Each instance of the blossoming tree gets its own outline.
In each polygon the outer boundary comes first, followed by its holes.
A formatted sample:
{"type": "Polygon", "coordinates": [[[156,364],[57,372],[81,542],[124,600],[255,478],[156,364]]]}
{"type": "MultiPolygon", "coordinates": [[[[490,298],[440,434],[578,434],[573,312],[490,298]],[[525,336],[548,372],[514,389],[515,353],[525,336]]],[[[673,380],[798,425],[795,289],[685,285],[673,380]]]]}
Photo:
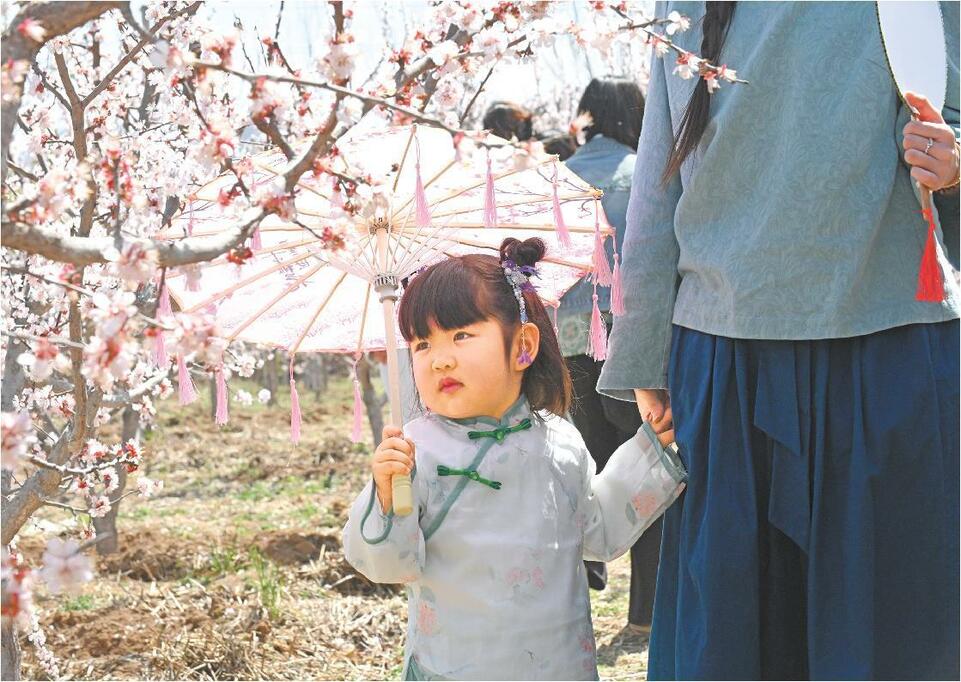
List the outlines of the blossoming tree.
{"type": "MultiPolygon", "coordinates": [[[[112,543],[110,536],[85,525],[79,538],[51,538],[39,567],[29,568],[15,548],[16,534],[39,509],[50,505],[94,520],[114,515],[124,495],[156,493],[162,483],[140,476],[126,493],[126,476],[136,474],[145,456],[136,436],[139,425],[151,423],[159,401],[175,393],[188,402],[193,394],[193,378],[215,372],[251,376],[255,362],[243,349],[227,349],[211,316],[173,311],[165,294],[165,277],[179,270],[190,280],[199,277],[198,263],[219,259],[243,264],[260,221],[273,212],[296,220],[294,200],[298,179],[308,172],[330,184],[332,192],[343,197],[342,211],[330,217],[328,248],[341,247],[352,215],[380,189],[376,177],[351,177],[331,169],[338,139],[365,117],[441,127],[458,143],[473,137],[463,126],[490,76],[504,63],[533,63],[558,35],[572,36],[580,49],[595,50],[604,60],[629,41],[651,44],[659,56],[675,50],[679,78],[704,77],[713,91],[722,80],[736,81],[736,74],[675,47],[669,36],[688,27],[686,18],[676,14],[658,21],[632,16],[626,3],[582,2],[591,20],[577,24],[559,10],[566,3],[448,0],[432,4],[425,22],[385,55],[365,81],[356,72],[358,49],[349,4],[330,1],[320,39],[323,55],[310,63],[291,64],[277,35],[256,36],[266,62],[257,70],[247,52],[248,36],[238,29],[219,31],[210,17],[224,6],[182,1],[135,5],[125,2],[52,2],[5,5],[2,51],[2,211],[3,348],[2,483],[3,679],[19,679],[19,656],[14,626],[24,627],[49,675],[57,676],[56,661],[45,646],[30,599],[37,578],[51,591],[70,589],[92,577],[92,564],[82,551],[92,542],[112,543]],[[218,198],[226,228],[216,235],[165,241],[157,236],[188,203],[192,192],[217,174],[227,174],[233,182],[218,198]],[[289,163],[275,184],[252,188],[249,133],[285,154],[289,163]],[[99,442],[100,427],[113,419],[124,421],[118,442],[99,442]]],[[[530,142],[518,145],[517,162],[542,152],[530,142]]]]}

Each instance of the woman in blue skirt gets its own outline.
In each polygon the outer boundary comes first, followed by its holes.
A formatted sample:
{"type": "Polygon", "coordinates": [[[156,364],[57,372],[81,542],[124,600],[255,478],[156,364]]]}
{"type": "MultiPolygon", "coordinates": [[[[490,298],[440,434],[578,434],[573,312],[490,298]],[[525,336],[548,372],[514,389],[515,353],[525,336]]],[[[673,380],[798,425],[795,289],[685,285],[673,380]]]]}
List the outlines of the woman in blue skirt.
{"type": "Polygon", "coordinates": [[[678,45],[716,64],[731,64],[750,85],[726,84],[711,95],[704,80],[678,78],[673,60],[654,60],[635,169],[622,259],[628,313],[615,321],[599,391],[638,403],[641,415],[662,432],[672,428],[689,474],[687,491],[665,516],[649,663],[650,679],[957,679],[959,675],[959,293],[953,248],[959,235],[937,232],[936,269],[944,296],[918,296],[919,266],[928,236],[911,180],[933,189],[938,213],[958,215],[958,3],[942,3],[949,67],[946,106],[937,112],[923,96],[907,96],[918,121],[898,95],[886,63],[874,3],[658,3],[658,18],[676,10],[692,18],[692,30],[675,36],[678,45]]]}

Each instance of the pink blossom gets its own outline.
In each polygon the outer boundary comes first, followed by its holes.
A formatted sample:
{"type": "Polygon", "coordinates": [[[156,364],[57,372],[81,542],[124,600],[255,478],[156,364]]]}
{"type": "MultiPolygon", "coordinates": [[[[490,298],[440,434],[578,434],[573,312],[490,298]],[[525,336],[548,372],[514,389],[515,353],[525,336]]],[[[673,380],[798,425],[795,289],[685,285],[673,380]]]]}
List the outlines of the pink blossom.
{"type": "Polygon", "coordinates": [[[464,94],[464,87],[458,79],[452,76],[446,76],[438,82],[434,96],[434,100],[440,109],[452,109],[458,107],[464,94]]]}
{"type": "Polygon", "coordinates": [[[159,480],[153,480],[146,477],[140,477],[137,482],[137,488],[140,494],[144,497],[150,497],[163,489],[163,481],[159,480]]]}
{"type": "Polygon", "coordinates": [[[340,81],[348,80],[355,68],[355,60],[358,53],[358,49],[352,35],[345,33],[337,36],[329,45],[329,52],[322,60],[328,76],[340,81]]]}
{"type": "Polygon", "coordinates": [[[271,392],[267,389],[261,389],[258,393],[258,400],[261,404],[265,404],[270,401],[271,396],[271,392]]]}
{"type": "Polygon", "coordinates": [[[268,212],[275,213],[281,218],[287,220],[292,220],[297,217],[297,213],[293,194],[287,192],[285,187],[279,182],[272,182],[259,187],[254,198],[255,202],[268,212]]]}
{"type": "Polygon", "coordinates": [[[683,15],[676,11],[671,11],[667,17],[667,24],[665,28],[666,35],[673,36],[675,33],[687,31],[690,27],[690,20],[687,16],[683,15]]]}
{"type": "Polygon", "coordinates": [[[496,25],[484,29],[477,33],[474,38],[473,45],[482,52],[487,59],[492,59],[503,56],[509,43],[509,39],[502,27],[496,25]]]}
{"type": "Polygon", "coordinates": [[[37,43],[42,43],[46,35],[46,30],[40,22],[32,18],[28,17],[17,26],[17,31],[23,36],[37,43]]]}
{"type": "Polygon", "coordinates": [[[18,363],[24,366],[33,381],[41,382],[49,378],[53,371],[59,354],[57,347],[46,338],[41,338],[32,343],[31,351],[20,354],[17,359],[18,363]]]}
{"type": "Polygon", "coordinates": [[[97,518],[106,516],[109,512],[111,508],[111,503],[107,496],[100,495],[92,500],[88,512],[91,517],[97,518]]]}
{"type": "Polygon", "coordinates": [[[445,64],[459,53],[459,48],[455,42],[451,40],[444,40],[433,47],[427,52],[427,56],[436,66],[442,66],[445,64]]]}
{"type": "Polygon", "coordinates": [[[116,490],[119,486],[119,481],[117,473],[115,469],[111,467],[103,469],[99,472],[104,488],[104,492],[108,494],[116,490]]]}
{"type": "Polygon", "coordinates": [[[131,243],[124,248],[117,262],[118,273],[128,286],[136,286],[151,278],[155,274],[157,267],[157,255],[155,251],[147,248],[138,243],[131,243]]]}
{"type": "Polygon", "coordinates": [[[17,60],[4,63],[0,69],[0,95],[4,104],[13,101],[16,93],[16,86],[23,82],[26,75],[29,71],[30,65],[28,60],[17,60]]]}
{"type": "Polygon", "coordinates": [[[40,577],[47,585],[51,592],[56,593],[63,591],[73,591],[82,583],[90,581],[93,577],[92,563],[89,557],[79,551],[79,543],[73,539],[62,540],[58,538],[52,538],[48,543],[42,558],[43,567],[39,571],[40,577]]]}
{"type": "Polygon", "coordinates": [[[4,470],[12,470],[18,461],[28,454],[36,440],[29,413],[25,411],[16,413],[6,412],[2,413],[0,432],[2,432],[2,455],[0,455],[0,464],[4,470]]]}

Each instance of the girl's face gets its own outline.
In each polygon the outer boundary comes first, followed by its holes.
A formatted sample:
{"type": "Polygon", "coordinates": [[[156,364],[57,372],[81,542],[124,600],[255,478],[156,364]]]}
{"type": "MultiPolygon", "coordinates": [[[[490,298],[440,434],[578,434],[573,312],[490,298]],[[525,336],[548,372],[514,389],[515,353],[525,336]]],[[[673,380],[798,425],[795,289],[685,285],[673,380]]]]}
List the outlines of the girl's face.
{"type": "MultiPolygon", "coordinates": [[[[449,418],[464,418],[487,416],[499,419],[517,399],[520,393],[525,366],[518,361],[522,340],[520,330],[514,334],[509,352],[506,356],[502,327],[495,319],[487,319],[461,328],[445,330],[431,324],[429,338],[414,338],[409,342],[415,381],[422,403],[433,412],[449,418]]],[[[523,342],[532,358],[536,357],[539,335],[536,325],[528,324],[524,326],[523,342]]]]}

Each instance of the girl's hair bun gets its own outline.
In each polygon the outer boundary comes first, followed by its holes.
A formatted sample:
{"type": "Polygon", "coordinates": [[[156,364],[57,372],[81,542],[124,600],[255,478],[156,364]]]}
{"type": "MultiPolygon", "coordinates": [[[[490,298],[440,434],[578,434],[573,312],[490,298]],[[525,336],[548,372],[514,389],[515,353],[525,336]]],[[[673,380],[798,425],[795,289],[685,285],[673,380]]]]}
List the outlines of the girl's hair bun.
{"type": "Polygon", "coordinates": [[[501,242],[500,251],[500,259],[502,263],[506,260],[512,260],[517,266],[533,266],[543,259],[546,253],[546,246],[543,240],[535,237],[521,241],[515,238],[509,237],[501,242]]]}

